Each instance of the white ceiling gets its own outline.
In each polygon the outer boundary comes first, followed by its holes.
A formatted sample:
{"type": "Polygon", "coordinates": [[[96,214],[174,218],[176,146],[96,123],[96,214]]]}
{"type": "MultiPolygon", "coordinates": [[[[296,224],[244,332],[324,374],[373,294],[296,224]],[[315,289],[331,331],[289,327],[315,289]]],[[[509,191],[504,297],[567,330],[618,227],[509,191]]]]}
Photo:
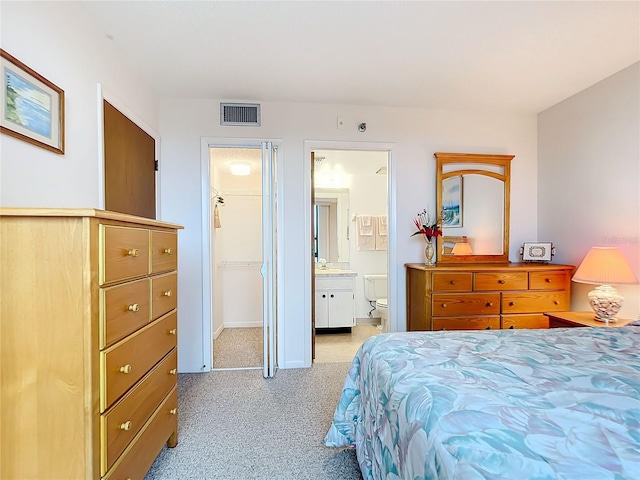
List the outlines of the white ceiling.
{"type": "Polygon", "coordinates": [[[119,49],[125,61],[141,73],[160,96],[253,101],[282,101],[506,111],[537,113],[640,60],[640,1],[537,1],[425,1],[250,2],[226,1],[105,1],[82,2],[119,49]]]}

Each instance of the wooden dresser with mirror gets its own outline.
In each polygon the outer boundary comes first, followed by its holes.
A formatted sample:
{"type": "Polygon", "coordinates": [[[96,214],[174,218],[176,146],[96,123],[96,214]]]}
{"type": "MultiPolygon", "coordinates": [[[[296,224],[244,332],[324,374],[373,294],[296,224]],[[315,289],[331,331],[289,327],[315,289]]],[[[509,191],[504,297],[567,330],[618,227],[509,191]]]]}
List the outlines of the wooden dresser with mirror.
{"type": "Polygon", "coordinates": [[[510,172],[512,155],[445,153],[434,153],[436,160],[436,211],[441,213],[443,236],[437,237],[436,266],[406,264],[407,296],[407,331],[432,330],[548,328],[550,323],[544,312],[564,311],[570,308],[571,277],[574,267],[569,265],[521,263],[509,263],[510,172]],[[464,242],[470,245],[472,254],[457,255],[452,252],[455,242],[464,242]]]}
{"type": "Polygon", "coordinates": [[[0,478],[75,479],[112,479],[143,478],[163,446],[177,445],[177,257],[178,225],[113,212],[90,209],[0,209],[0,316],[1,403],[2,445],[0,452],[0,478]]]}

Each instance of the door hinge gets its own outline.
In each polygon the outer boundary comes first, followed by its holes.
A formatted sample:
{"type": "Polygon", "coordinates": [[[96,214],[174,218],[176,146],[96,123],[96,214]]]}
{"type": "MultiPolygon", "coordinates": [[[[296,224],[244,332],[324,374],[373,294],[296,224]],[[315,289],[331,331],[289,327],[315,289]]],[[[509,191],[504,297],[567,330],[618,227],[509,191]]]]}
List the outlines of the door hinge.
{"type": "Polygon", "coordinates": [[[159,162],[158,160],[154,160],[154,167],[155,171],[159,171],[159,162]]]}

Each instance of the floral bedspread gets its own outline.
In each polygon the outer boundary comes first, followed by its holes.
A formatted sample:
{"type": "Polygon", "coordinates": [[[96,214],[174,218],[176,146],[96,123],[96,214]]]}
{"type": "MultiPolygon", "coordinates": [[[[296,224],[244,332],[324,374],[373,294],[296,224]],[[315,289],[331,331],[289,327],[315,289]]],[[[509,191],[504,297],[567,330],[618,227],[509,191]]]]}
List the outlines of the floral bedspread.
{"type": "Polygon", "coordinates": [[[640,326],[628,326],[620,328],[574,328],[570,329],[437,332],[381,334],[367,340],[357,353],[350,368],[333,420],[324,442],[330,447],[355,447],[364,479],[569,479],[573,480],[640,479],[640,326]]]}

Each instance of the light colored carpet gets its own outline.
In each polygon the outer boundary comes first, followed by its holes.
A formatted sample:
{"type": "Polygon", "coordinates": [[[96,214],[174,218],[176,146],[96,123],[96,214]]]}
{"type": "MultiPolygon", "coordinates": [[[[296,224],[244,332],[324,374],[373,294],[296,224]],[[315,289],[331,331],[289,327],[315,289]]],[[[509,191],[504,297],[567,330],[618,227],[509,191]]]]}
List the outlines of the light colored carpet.
{"type": "MultiPolygon", "coordinates": [[[[222,331],[218,338],[214,340],[213,351],[214,358],[213,363],[213,368],[234,368],[261,367],[263,363],[263,328],[227,328],[222,331]]],[[[340,362],[351,362],[357,350],[364,341],[371,336],[381,333],[374,324],[361,324],[353,327],[351,333],[331,333],[330,329],[316,335],[315,363],[340,362]]]]}
{"type": "Polygon", "coordinates": [[[180,374],[178,379],[179,391],[179,443],[175,449],[164,448],[150,470],[145,480],[193,479],[248,480],[357,480],[362,479],[354,450],[326,448],[321,443],[329,427],[350,363],[315,364],[311,369],[278,370],[274,378],[265,381],[260,370],[213,371],[205,374],[180,374]]]}
{"type": "Polygon", "coordinates": [[[263,364],[263,328],[259,327],[255,328],[225,328],[214,342],[213,347],[213,368],[234,368],[261,367],[263,364]]]}

